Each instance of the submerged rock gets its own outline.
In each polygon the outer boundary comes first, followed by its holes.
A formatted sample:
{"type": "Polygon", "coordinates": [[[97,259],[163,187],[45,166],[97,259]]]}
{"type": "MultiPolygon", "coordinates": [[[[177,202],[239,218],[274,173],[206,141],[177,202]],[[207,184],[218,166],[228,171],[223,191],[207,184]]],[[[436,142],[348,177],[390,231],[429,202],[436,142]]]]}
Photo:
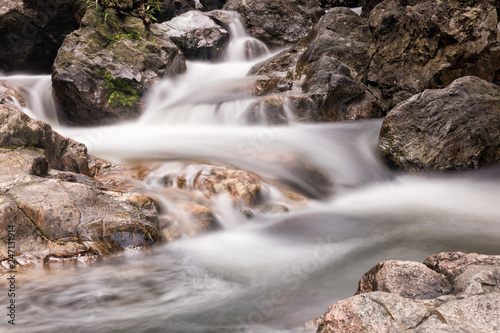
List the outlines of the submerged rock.
{"type": "Polygon", "coordinates": [[[500,310],[500,256],[459,253],[442,253],[431,256],[422,264],[415,262],[391,261],[378,264],[361,279],[360,284],[359,295],[334,303],[325,313],[317,331],[318,333],[349,332],[412,332],[416,333],[431,332],[496,332],[500,326],[498,314],[500,310]],[[449,284],[450,288],[441,289],[444,284],[449,284]]]}
{"type": "Polygon", "coordinates": [[[2,0],[0,6],[0,53],[0,71],[13,72],[50,73],[53,62],[56,57],[58,49],[61,45],[66,35],[79,28],[82,13],[80,1],[76,0],[54,0],[50,1],[40,0],[23,1],[19,0],[2,0]]]}
{"type": "Polygon", "coordinates": [[[430,88],[438,88],[446,86],[459,77],[470,75],[474,75],[491,82],[500,68],[500,37],[498,28],[497,1],[493,0],[451,1],[438,1],[428,0],[422,1],[386,0],[373,7],[377,2],[369,2],[372,9],[369,15],[369,22],[373,37],[370,56],[368,81],[369,89],[376,95],[385,112],[415,94],[430,88]]]}
{"type": "Polygon", "coordinates": [[[379,140],[379,147],[385,160],[392,166],[399,169],[410,171],[417,171],[421,170],[456,171],[474,169],[500,161],[500,87],[475,77],[470,76],[458,79],[444,89],[426,91],[416,95],[393,109],[385,118],[382,127],[379,140]]]}
{"type": "Polygon", "coordinates": [[[185,63],[183,55],[177,46],[164,36],[162,32],[151,25],[148,30],[141,19],[119,13],[113,9],[108,9],[104,12],[89,9],[82,21],[82,27],[68,36],[59,51],[53,67],[52,79],[55,97],[62,109],[65,120],[73,124],[82,125],[94,125],[136,118],[140,113],[143,93],[155,82],[164,76],[174,75],[185,70],[185,63]]]}
{"type": "Polygon", "coordinates": [[[213,21],[208,15],[198,11],[191,11],[176,17],[169,21],[156,26],[163,32],[180,48],[187,59],[200,60],[204,60],[221,59],[229,43],[229,33],[224,29],[213,21]]]}
{"type": "Polygon", "coordinates": [[[317,107],[313,100],[307,96],[295,95],[272,95],[270,96],[262,97],[253,102],[246,110],[247,120],[249,124],[268,124],[272,125],[287,124],[295,122],[314,122],[318,117],[318,112],[317,107]]]}

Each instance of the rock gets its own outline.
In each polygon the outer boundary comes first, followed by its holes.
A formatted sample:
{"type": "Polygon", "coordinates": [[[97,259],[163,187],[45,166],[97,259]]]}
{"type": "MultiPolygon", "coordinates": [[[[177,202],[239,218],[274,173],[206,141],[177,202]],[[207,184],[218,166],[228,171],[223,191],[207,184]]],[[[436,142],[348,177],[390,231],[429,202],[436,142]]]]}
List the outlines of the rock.
{"type": "Polygon", "coordinates": [[[415,262],[389,261],[380,263],[362,277],[357,295],[337,302],[330,307],[323,317],[318,329],[317,333],[346,332],[409,332],[413,333],[456,332],[497,332],[500,327],[499,313],[500,309],[500,256],[457,253],[448,252],[432,255],[424,261],[425,265],[415,262]],[[452,288],[443,288],[444,276],[452,288]],[[377,291],[384,289],[388,292],[377,291]]]}
{"type": "Polygon", "coordinates": [[[58,49],[61,45],[66,35],[79,28],[82,13],[79,0],[55,0],[51,1],[37,0],[32,1],[10,0],[3,0],[0,5],[0,52],[0,70],[7,72],[17,72],[21,71],[33,73],[50,73],[58,49]]]}
{"type": "Polygon", "coordinates": [[[21,106],[25,107],[26,103],[24,99],[21,94],[17,91],[5,85],[5,83],[0,80],[0,104],[7,104],[12,103],[16,100],[21,106]]]}
{"type": "Polygon", "coordinates": [[[393,109],[384,120],[379,139],[379,145],[382,155],[389,165],[407,171],[429,171],[433,170],[442,171],[455,171],[475,169],[495,162],[500,160],[500,88],[496,85],[487,82],[476,77],[469,76],[458,79],[444,89],[426,91],[416,95],[393,109]]]}
{"type": "Polygon", "coordinates": [[[342,7],[347,7],[351,8],[356,7],[361,7],[362,5],[362,0],[321,0],[321,4],[323,8],[342,7]]]}
{"type": "Polygon", "coordinates": [[[500,256],[488,255],[483,255],[475,253],[468,254],[460,252],[443,252],[432,255],[426,259],[423,263],[430,268],[435,271],[446,276],[449,279],[461,274],[464,268],[471,266],[483,266],[489,268],[500,267],[500,256]]]}
{"type": "Polygon", "coordinates": [[[63,137],[51,129],[50,125],[31,118],[13,106],[0,104],[0,147],[6,148],[29,147],[36,149],[41,149],[50,168],[65,171],[70,171],[90,175],[88,164],[88,159],[87,150],[85,146],[70,139],[63,137]]]}
{"type": "Polygon", "coordinates": [[[375,266],[360,279],[357,294],[377,291],[381,291],[399,295],[406,298],[413,299],[433,299],[449,292],[449,284],[445,277],[429,268],[425,264],[409,261],[384,261],[375,266]]]}
{"type": "Polygon", "coordinates": [[[402,297],[398,295],[381,292],[371,292],[371,293],[354,296],[345,300],[337,302],[330,307],[325,314],[316,333],[341,333],[348,332],[352,333],[363,332],[402,332],[411,329],[415,327],[431,314],[431,307],[422,304],[402,297]]]}
{"type": "Polygon", "coordinates": [[[495,0],[458,2],[454,1],[443,1],[437,2],[430,0],[421,1],[385,0],[372,9],[369,16],[370,29],[373,34],[370,55],[368,82],[369,89],[379,99],[384,111],[388,111],[399,103],[426,89],[445,87],[460,76],[474,75],[491,82],[500,68],[500,37],[498,28],[498,18],[495,0]]]}
{"type": "Polygon", "coordinates": [[[230,167],[204,164],[187,164],[176,162],[163,164],[157,169],[151,172],[145,181],[156,186],[167,187],[171,187],[193,191],[201,191],[208,199],[217,195],[223,195],[227,196],[236,203],[249,207],[255,206],[261,202],[263,193],[269,190],[258,176],[247,171],[235,169],[230,167]]]}
{"type": "Polygon", "coordinates": [[[308,96],[286,95],[271,95],[273,96],[262,97],[255,101],[246,109],[247,121],[252,124],[268,124],[273,125],[286,124],[296,122],[314,122],[318,117],[318,113],[316,105],[308,96]]]}
{"type": "MultiPolygon", "coordinates": [[[[324,13],[318,0],[278,0],[274,1],[260,0],[253,1],[243,1],[239,4],[237,9],[250,34],[254,37],[264,42],[269,45],[280,46],[297,42],[298,40],[307,35],[313,26],[324,13]]],[[[228,4],[225,9],[230,8],[228,4]]]]}
{"type": "Polygon", "coordinates": [[[164,38],[164,34],[153,26],[147,29],[142,20],[128,15],[119,15],[115,9],[108,9],[104,12],[88,9],[82,21],[82,27],[68,36],[59,51],[53,67],[52,75],[54,94],[63,111],[64,116],[69,123],[80,125],[94,125],[135,118],[139,115],[142,103],[141,97],[152,84],[164,76],[174,75],[185,70],[185,59],[178,47],[169,40],[164,38]]]}
{"type": "Polygon", "coordinates": [[[198,11],[191,11],[176,17],[167,22],[158,25],[156,26],[181,49],[187,59],[200,60],[221,59],[229,43],[229,33],[224,29],[213,21],[210,17],[198,11]]]}
{"type": "Polygon", "coordinates": [[[327,13],[315,26],[311,32],[288,50],[282,52],[271,59],[255,66],[250,73],[262,77],[256,80],[252,93],[259,96],[273,93],[306,94],[315,102],[319,121],[336,121],[378,117],[382,115],[376,98],[368,91],[363,83],[367,76],[369,59],[368,47],[371,36],[366,19],[362,18],[347,8],[334,8],[327,13]]]}
{"type": "Polygon", "coordinates": [[[10,268],[5,266],[7,257],[8,225],[14,225],[16,237],[15,262],[22,266],[48,262],[52,258],[79,258],[83,255],[93,258],[124,250],[151,245],[163,240],[159,227],[157,206],[150,197],[131,192],[120,192],[109,189],[106,185],[95,179],[76,172],[81,172],[84,165],[88,171],[86,150],[85,146],[63,137],[51,130],[50,125],[31,119],[20,111],[10,106],[0,104],[0,190],[0,260],[3,268],[10,268]]]}
{"type": "Polygon", "coordinates": [[[361,3],[362,10],[361,15],[363,17],[369,17],[370,12],[372,11],[375,6],[384,1],[385,0],[362,0],[361,3]]]}

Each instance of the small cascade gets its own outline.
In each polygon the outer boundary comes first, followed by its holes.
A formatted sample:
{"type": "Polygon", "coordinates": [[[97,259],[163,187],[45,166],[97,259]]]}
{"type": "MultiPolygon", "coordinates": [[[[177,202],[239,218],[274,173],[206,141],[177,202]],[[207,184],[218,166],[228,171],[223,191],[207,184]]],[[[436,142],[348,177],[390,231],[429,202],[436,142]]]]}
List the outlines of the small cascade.
{"type": "Polygon", "coordinates": [[[23,107],[19,101],[14,101],[15,105],[31,117],[48,123],[52,125],[58,125],[55,103],[52,96],[52,92],[51,75],[45,75],[36,76],[30,75],[15,75],[17,76],[0,77],[0,81],[4,81],[6,85],[19,92],[25,100],[28,107],[23,107]]]}
{"type": "Polygon", "coordinates": [[[259,40],[249,36],[245,29],[243,24],[239,18],[239,14],[236,12],[228,12],[232,19],[229,25],[231,40],[226,55],[226,61],[240,61],[253,60],[257,58],[270,55],[270,52],[267,46],[259,40]]]}

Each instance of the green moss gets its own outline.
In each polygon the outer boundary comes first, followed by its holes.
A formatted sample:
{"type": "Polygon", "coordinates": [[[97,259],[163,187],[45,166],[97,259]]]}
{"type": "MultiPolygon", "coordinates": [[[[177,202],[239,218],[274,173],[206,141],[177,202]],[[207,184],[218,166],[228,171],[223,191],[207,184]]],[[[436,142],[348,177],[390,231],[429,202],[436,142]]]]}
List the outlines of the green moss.
{"type": "Polygon", "coordinates": [[[140,34],[136,31],[132,31],[127,33],[122,33],[114,36],[110,39],[110,43],[113,44],[123,38],[128,38],[131,40],[135,41],[141,38],[140,34]]]}
{"type": "Polygon", "coordinates": [[[106,70],[103,75],[105,79],[104,88],[109,95],[108,104],[112,107],[126,106],[133,107],[137,106],[137,102],[140,98],[140,95],[138,91],[131,86],[129,82],[119,78],[113,78],[106,70]]]}

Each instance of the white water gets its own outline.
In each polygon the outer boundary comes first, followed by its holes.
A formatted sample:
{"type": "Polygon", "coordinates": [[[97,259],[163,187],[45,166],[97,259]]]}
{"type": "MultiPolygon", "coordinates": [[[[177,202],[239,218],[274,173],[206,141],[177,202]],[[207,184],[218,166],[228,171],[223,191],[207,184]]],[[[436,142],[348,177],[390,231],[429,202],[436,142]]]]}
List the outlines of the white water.
{"type": "Polygon", "coordinates": [[[496,167],[478,172],[447,175],[417,175],[395,174],[384,167],[377,156],[376,143],[381,120],[328,124],[295,124],[288,126],[246,125],[245,110],[254,98],[245,93],[251,80],[244,75],[257,59],[248,62],[231,58],[223,64],[190,63],[185,75],[159,82],[151,91],[148,106],[140,120],[124,124],[95,128],[70,128],[59,126],[53,121],[50,103],[39,104],[50,96],[45,77],[10,77],[3,80],[22,87],[32,114],[51,123],[61,133],[86,143],[91,154],[122,163],[150,159],[179,160],[192,159],[232,165],[251,170],[264,177],[276,180],[312,197],[307,207],[276,215],[260,215],[248,221],[223,198],[217,198],[212,205],[225,229],[218,232],[165,244],[149,252],[133,254],[92,266],[32,271],[21,278],[19,324],[11,332],[305,332],[304,323],[322,314],[336,300],[352,295],[362,274],[379,261],[389,259],[422,260],[430,254],[441,251],[500,253],[500,169],[496,167]],[[322,171],[334,185],[332,191],[322,179],[315,179],[296,166],[298,162],[322,171]],[[41,85],[33,91],[34,82],[41,85]]]}

